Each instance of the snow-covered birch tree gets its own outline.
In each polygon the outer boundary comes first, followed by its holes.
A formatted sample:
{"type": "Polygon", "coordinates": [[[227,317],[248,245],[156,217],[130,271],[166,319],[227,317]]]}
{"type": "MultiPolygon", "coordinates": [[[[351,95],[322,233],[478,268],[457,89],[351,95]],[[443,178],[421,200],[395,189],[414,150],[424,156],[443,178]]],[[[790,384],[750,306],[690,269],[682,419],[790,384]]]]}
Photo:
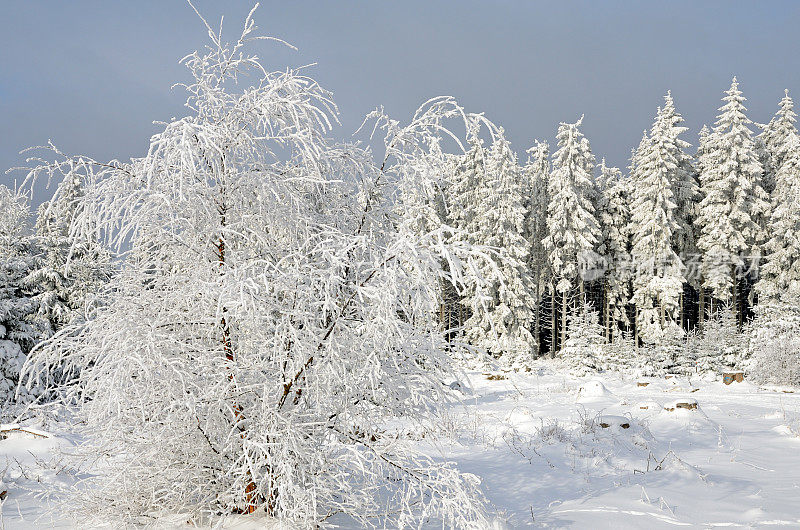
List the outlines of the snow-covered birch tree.
{"type": "Polygon", "coordinates": [[[464,118],[464,113],[449,97],[430,100],[405,127],[376,111],[376,125],[385,129],[385,158],[376,164],[367,150],[326,139],[337,113],[329,93],[299,70],[267,71],[250,49],[256,36],[251,11],[240,39],[228,45],[206,22],[211,45],[182,59],[189,70],[187,116],[163,124],[143,158],[105,163],[85,158],[61,158],[32,170],[30,178],[61,172],[84,181],[84,193],[71,232],[99,231],[121,255],[120,267],[110,284],[110,300],[84,324],[66,328],[32,357],[27,369],[30,383],[45,379],[51,365],[75,367],[78,380],[63,391],[80,405],[77,418],[86,425],[90,449],[105,465],[72,499],[92,523],[159,525],[160,517],[179,514],[183,521],[209,522],[224,514],[258,512],[297,527],[323,526],[343,518],[360,525],[407,526],[438,518],[444,526],[485,528],[488,524],[475,480],[413,452],[390,419],[431,416],[443,398],[441,379],[450,369],[435,314],[443,259],[451,264],[449,274],[459,277],[457,255],[440,229],[412,236],[397,229],[393,190],[412,187],[401,181],[420,175],[419,163],[444,130],[443,120],[464,118]]]}

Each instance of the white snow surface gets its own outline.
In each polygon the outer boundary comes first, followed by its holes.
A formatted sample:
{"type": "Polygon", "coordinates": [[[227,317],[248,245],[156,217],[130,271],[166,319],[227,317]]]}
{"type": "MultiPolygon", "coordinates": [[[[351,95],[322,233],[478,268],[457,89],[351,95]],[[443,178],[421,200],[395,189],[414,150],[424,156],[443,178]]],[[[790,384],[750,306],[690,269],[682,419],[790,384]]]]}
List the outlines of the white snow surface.
{"type": "MultiPolygon", "coordinates": [[[[483,491],[497,516],[494,528],[577,528],[772,527],[799,527],[800,519],[800,394],[789,388],[760,388],[747,382],[728,385],[699,378],[635,379],[606,374],[577,378],[546,363],[536,363],[531,373],[505,373],[506,379],[489,380],[482,372],[469,372],[453,395],[457,401],[444,413],[443,437],[418,436],[417,447],[435,458],[455,462],[461,471],[481,477],[483,491]],[[697,401],[697,410],[665,410],[671,405],[697,401]],[[637,380],[651,383],[645,387],[637,387],[637,380]]],[[[0,441],[0,477],[9,494],[2,503],[2,528],[78,528],[38,495],[47,483],[67,488],[75,479],[66,468],[58,449],[72,446],[68,436],[59,437],[30,424],[41,437],[14,430],[0,441]]],[[[238,516],[224,523],[223,528],[285,528],[262,518],[238,516]]],[[[164,528],[191,528],[182,521],[164,521],[164,528]]],[[[345,520],[339,520],[340,528],[355,528],[345,520]]]]}

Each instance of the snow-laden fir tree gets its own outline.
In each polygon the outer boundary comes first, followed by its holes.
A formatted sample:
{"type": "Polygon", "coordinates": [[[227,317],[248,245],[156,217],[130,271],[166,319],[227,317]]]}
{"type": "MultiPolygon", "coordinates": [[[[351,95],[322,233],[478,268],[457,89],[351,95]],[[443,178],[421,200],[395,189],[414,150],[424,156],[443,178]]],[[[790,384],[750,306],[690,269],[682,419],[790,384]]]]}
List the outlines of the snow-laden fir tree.
{"type": "Polygon", "coordinates": [[[558,148],[553,156],[552,169],[548,185],[549,202],[547,212],[547,222],[548,234],[543,243],[548,254],[548,262],[553,275],[554,292],[561,296],[561,342],[567,338],[567,310],[570,294],[576,286],[583,286],[582,267],[597,258],[595,250],[600,236],[600,228],[594,212],[595,186],[592,175],[595,161],[588,142],[580,130],[583,116],[576,123],[560,123],[557,134],[558,148]]]}
{"type": "Polygon", "coordinates": [[[29,230],[29,211],[27,201],[5,186],[0,185],[0,264],[0,406],[5,417],[9,412],[7,405],[14,400],[15,390],[26,355],[36,343],[44,337],[45,331],[35,319],[38,309],[36,293],[29,290],[24,280],[37,265],[37,251],[29,230]]]}
{"type": "Polygon", "coordinates": [[[470,305],[471,315],[465,325],[466,337],[471,343],[492,353],[508,365],[520,365],[530,361],[536,350],[536,342],[531,332],[536,301],[535,281],[529,267],[529,244],[526,238],[526,210],[523,204],[520,170],[516,157],[500,129],[490,148],[485,163],[484,179],[478,185],[479,197],[475,215],[468,227],[469,237],[477,244],[492,250],[480,264],[480,281],[476,285],[470,305]]]}
{"type": "Polygon", "coordinates": [[[632,175],[631,222],[631,256],[634,264],[633,291],[632,300],[636,307],[636,327],[639,338],[648,343],[655,343],[660,340],[669,323],[674,322],[683,287],[683,264],[675,249],[676,233],[681,229],[676,220],[677,205],[674,193],[681,171],[682,147],[677,138],[674,112],[668,114],[659,109],[649,135],[647,135],[641,150],[637,150],[636,161],[632,175]]]}
{"type": "Polygon", "coordinates": [[[736,316],[731,306],[723,306],[705,321],[703,332],[695,346],[696,356],[696,371],[700,373],[710,372],[717,374],[726,369],[732,368],[743,354],[746,348],[742,334],[738,332],[736,316]]]}
{"type": "Polygon", "coordinates": [[[99,245],[95,234],[87,233],[88,239],[70,235],[70,227],[83,194],[82,183],[79,178],[63,178],[52,198],[39,207],[35,228],[37,244],[42,255],[37,267],[24,280],[35,293],[39,307],[38,317],[43,320],[46,327],[52,333],[69,323],[85,319],[85,314],[99,303],[99,296],[112,274],[111,258],[108,252],[99,245]]]}
{"type": "Polygon", "coordinates": [[[583,374],[596,371],[601,368],[600,363],[603,356],[604,339],[603,334],[603,328],[599,321],[599,313],[592,308],[589,302],[583,303],[580,309],[568,317],[567,337],[559,353],[560,358],[569,366],[570,370],[579,374],[583,374]]]}
{"type": "MultiPolygon", "coordinates": [[[[476,219],[481,198],[479,194],[483,188],[485,178],[485,166],[486,150],[480,137],[478,123],[473,123],[467,134],[467,148],[465,153],[457,159],[457,163],[447,189],[447,220],[454,231],[450,237],[454,244],[470,246],[477,244],[477,224],[476,219]]],[[[448,291],[455,291],[457,303],[456,313],[459,326],[463,327],[471,315],[471,308],[476,299],[476,281],[464,283],[460,290],[456,290],[454,286],[449,286],[448,291]]],[[[481,359],[481,354],[473,349],[466,357],[471,361],[478,361],[478,364],[485,364],[487,359],[481,359]]]]}
{"type": "Polygon", "coordinates": [[[768,234],[769,239],[765,245],[765,261],[760,270],[760,276],[756,289],[760,296],[766,299],[774,299],[785,293],[800,295],[800,138],[796,132],[787,137],[784,157],[776,175],[777,186],[773,197],[768,234]]]}
{"type": "Polygon", "coordinates": [[[481,139],[478,134],[479,130],[476,123],[468,132],[468,149],[460,159],[448,188],[448,219],[451,226],[457,230],[456,238],[464,244],[473,244],[477,242],[479,225],[477,219],[480,209],[480,203],[484,196],[486,173],[486,150],[481,139]]]}
{"type": "Polygon", "coordinates": [[[210,46],[183,59],[193,78],[186,86],[188,114],[163,125],[143,158],[102,163],[86,158],[68,158],[34,169],[30,177],[64,171],[67,178],[82,177],[86,191],[70,231],[99,230],[118,251],[130,250],[109,285],[110,299],[81,327],[67,327],[30,361],[31,382],[64,363],[77,367],[79,378],[65,390],[65,398],[79,404],[76,428],[84,424],[91,453],[102,463],[85,489],[70,496],[90,525],[132,526],[176,515],[195,524],[215,524],[225,514],[260,512],[293,527],[315,527],[333,524],[403,527],[438,519],[444,526],[485,528],[489,525],[474,482],[448,465],[417,455],[394,425],[397,417],[427,417],[445,397],[440,380],[451,372],[436,314],[443,259],[457,275],[455,250],[441,230],[412,236],[397,231],[393,190],[410,188],[402,180],[420,176],[419,160],[426,159],[447,120],[467,116],[450,98],[436,98],[424,104],[406,127],[376,111],[376,124],[385,130],[385,158],[377,164],[367,150],[325,139],[336,114],[328,92],[297,70],[266,71],[249,49],[255,27],[249,15],[241,39],[229,46],[209,26],[210,46]]]}
{"type": "Polygon", "coordinates": [[[600,165],[600,174],[596,180],[599,194],[598,205],[598,217],[601,228],[600,244],[598,253],[604,257],[606,265],[604,281],[604,300],[605,326],[604,331],[606,340],[610,341],[629,325],[626,307],[631,296],[630,282],[631,278],[630,249],[630,213],[629,206],[631,190],[629,179],[624,177],[618,168],[607,166],[604,158],[600,165]]]}
{"type": "Polygon", "coordinates": [[[793,110],[794,104],[786,89],[784,95],[779,104],[779,109],[769,123],[762,126],[762,131],[758,137],[759,144],[762,150],[761,162],[763,167],[763,185],[765,192],[773,195],[776,191],[776,183],[777,174],[788,154],[790,137],[798,133],[795,123],[797,115],[793,110]]]}
{"type": "Polygon", "coordinates": [[[546,250],[542,242],[547,235],[548,182],[550,171],[550,156],[548,143],[536,141],[534,146],[528,149],[529,159],[522,171],[523,193],[524,203],[526,210],[526,237],[530,248],[528,263],[535,286],[535,293],[536,303],[534,313],[534,323],[533,336],[538,347],[542,321],[542,304],[548,277],[548,266],[546,250]]]}
{"type": "MultiPolygon", "coordinates": [[[[706,305],[707,299],[703,276],[702,257],[701,251],[698,245],[698,250],[695,255],[684,257],[686,268],[687,276],[696,278],[697,288],[699,296],[698,301],[698,327],[702,329],[706,314],[706,305]]],[[[710,170],[714,163],[712,158],[714,153],[711,149],[712,139],[710,129],[705,123],[699,132],[697,150],[695,154],[695,166],[699,181],[704,173],[710,170]]],[[[698,218],[693,227],[696,245],[699,240],[702,230],[700,219],[700,202],[703,196],[702,186],[699,190],[698,202],[696,209],[698,218]]]]}
{"type": "MultiPolygon", "coordinates": [[[[438,138],[433,138],[424,155],[405,171],[414,172],[413,178],[400,179],[398,203],[396,209],[397,221],[397,230],[407,238],[423,237],[432,232],[443,233],[447,239],[454,237],[454,233],[447,228],[447,207],[445,196],[453,175],[459,157],[442,152],[438,138]]],[[[458,288],[444,278],[441,283],[440,300],[437,317],[443,329],[450,337],[459,324],[457,320],[458,298],[458,288]]],[[[413,269],[413,261],[405,266],[413,269]]],[[[442,266],[449,267],[445,261],[442,266]]]]}
{"type": "Polygon", "coordinates": [[[671,152],[675,159],[676,167],[672,179],[673,195],[676,206],[674,214],[679,228],[675,233],[675,248],[679,256],[695,254],[697,250],[693,225],[697,215],[697,205],[699,201],[699,188],[697,172],[692,159],[687,150],[691,145],[679,136],[689,128],[680,125],[685,120],[677,111],[670,91],[664,96],[665,102],[660,112],[667,149],[671,152]]]}
{"type": "MultiPolygon", "coordinates": [[[[666,127],[667,135],[671,140],[677,163],[677,167],[673,183],[673,194],[676,205],[675,218],[679,228],[674,234],[674,247],[684,266],[684,281],[696,290],[699,289],[701,281],[699,271],[693,265],[699,262],[699,250],[697,246],[697,238],[699,231],[696,226],[696,221],[699,211],[698,207],[700,199],[698,173],[692,156],[687,153],[690,144],[679,137],[689,129],[679,124],[684,122],[683,117],[677,112],[670,91],[665,96],[665,104],[661,111],[666,127]]],[[[679,303],[679,318],[682,328],[685,318],[685,293],[681,291],[679,303]]]]}
{"type": "Polygon", "coordinates": [[[757,156],[751,130],[747,126],[752,122],[745,116],[744,98],[735,77],[726,93],[721,111],[712,133],[707,137],[703,146],[704,151],[700,177],[702,197],[698,219],[701,232],[697,243],[703,254],[702,270],[704,287],[713,297],[723,301],[730,301],[737,311],[738,281],[742,274],[742,268],[760,255],[764,238],[763,221],[768,209],[767,197],[761,185],[762,169],[757,156]]]}

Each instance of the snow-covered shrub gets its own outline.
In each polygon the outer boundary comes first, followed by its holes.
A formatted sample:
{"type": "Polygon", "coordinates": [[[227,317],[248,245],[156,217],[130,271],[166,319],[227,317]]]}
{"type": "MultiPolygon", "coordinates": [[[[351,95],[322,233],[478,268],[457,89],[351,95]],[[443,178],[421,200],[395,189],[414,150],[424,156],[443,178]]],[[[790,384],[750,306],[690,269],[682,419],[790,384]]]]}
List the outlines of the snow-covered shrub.
{"type": "Polygon", "coordinates": [[[657,373],[677,373],[681,372],[680,360],[685,355],[686,341],[685,333],[675,322],[669,322],[661,332],[659,341],[655,344],[646,347],[650,352],[653,359],[655,369],[657,373]]]}
{"type": "Polygon", "coordinates": [[[717,312],[706,320],[702,332],[695,343],[697,371],[701,373],[706,372],[714,372],[718,373],[726,369],[737,367],[743,358],[746,347],[745,337],[737,329],[736,317],[731,309],[727,307],[717,312]]]}
{"type": "Polygon", "coordinates": [[[90,450],[103,464],[98,474],[70,498],[89,525],[132,526],[175,514],[199,524],[227,514],[260,511],[293,527],[310,528],[332,524],[331,516],[361,526],[405,527],[435,520],[448,527],[487,528],[485,509],[474,478],[414,452],[402,431],[386,427],[399,419],[432,417],[448,396],[441,382],[454,376],[436,316],[442,279],[459,286],[472,258],[466,248],[450,245],[447,227],[419,235],[396,229],[395,191],[427,171],[431,149],[449,118],[468,129],[483,118],[465,113],[451,98],[436,98],[423,105],[406,127],[377,111],[373,117],[385,131],[385,157],[376,163],[370,151],[325,138],[337,113],[329,93],[295,69],[268,73],[245,45],[255,38],[250,16],[239,41],[229,46],[209,27],[210,46],[183,59],[194,78],[187,87],[189,115],[162,125],[144,158],[100,163],[87,158],[62,158],[34,170],[30,178],[57,173],[82,179],[86,186],[70,233],[99,232],[126,257],[109,284],[111,300],[83,324],[66,327],[30,360],[30,382],[45,379],[51,366],[74,368],[79,378],[66,389],[66,399],[80,403],[77,421],[85,422],[90,450]]]}
{"type": "Polygon", "coordinates": [[[578,373],[586,373],[600,369],[599,361],[604,343],[603,330],[599,322],[599,315],[587,303],[583,310],[569,316],[567,330],[567,338],[559,354],[566,364],[574,371],[578,373]]]}
{"type": "Polygon", "coordinates": [[[626,332],[622,332],[616,334],[610,343],[604,344],[602,348],[602,355],[599,363],[602,370],[621,373],[627,373],[633,371],[637,371],[641,363],[641,359],[642,351],[636,347],[634,340],[630,333],[626,332]]]}
{"type": "Polygon", "coordinates": [[[748,327],[747,334],[749,339],[747,349],[749,358],[744,364],[750,377],[757,383],[800,385],[800,298],[796,296],[786,296],[781,300],[763,303],[755,307],[756,317],[748,327]]]}

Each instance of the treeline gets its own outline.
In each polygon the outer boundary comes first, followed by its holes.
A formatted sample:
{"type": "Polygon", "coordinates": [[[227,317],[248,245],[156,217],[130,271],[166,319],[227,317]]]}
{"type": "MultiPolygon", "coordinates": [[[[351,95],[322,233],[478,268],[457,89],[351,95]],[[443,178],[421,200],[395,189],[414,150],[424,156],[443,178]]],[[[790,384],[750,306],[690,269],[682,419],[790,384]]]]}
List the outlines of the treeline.
{"type": "MultiPolygon", "coordinates": [[[[521,165],[500,128],[494,131],[487,146],[476,128],[469,134],[464,156],[451,155],[430,205],[429,219],[417,224],[420,234],[436,223],[453,228],[455,237],[470,245],[491,248],[476,279],[462,288],[444,284],[439,318],[452,340],[460,338],[511,363],[560,351],[567,338],[571,321],[597,321],[607,342],[628,336],[639,345],[656,344],[668,337],[704,327],[704,321],[722,309],[731,310],[739,330],[751,316],[755,304],[796,290],[800,275],[800,216],[800,145],[792,99],[786,93],[775,116],[765,125],[747,118],[745,100],[734,77],[713,127],[703,126],[694,153],[684,137],[687,129],[668,91],[649,131],[645,131],[624,172],[596,159],[578,121],[559,125],[555,150],[539,140],[527,152],[527,161],[521,165]]],[[[406,219],[420,216],[419,198],[405,191],[401,213],[406,219]]]]}

